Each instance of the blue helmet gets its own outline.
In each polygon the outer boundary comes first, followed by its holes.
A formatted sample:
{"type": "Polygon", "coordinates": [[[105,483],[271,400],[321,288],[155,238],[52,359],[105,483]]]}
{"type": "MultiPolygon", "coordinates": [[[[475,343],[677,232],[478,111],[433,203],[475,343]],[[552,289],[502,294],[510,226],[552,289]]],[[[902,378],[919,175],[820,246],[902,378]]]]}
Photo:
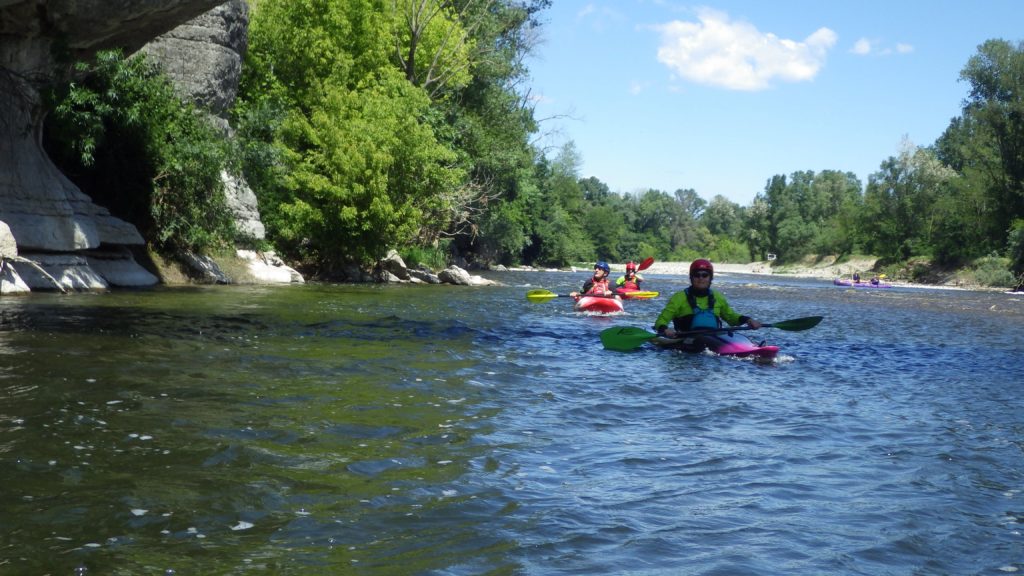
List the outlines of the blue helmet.
{"type": "Polygon", "coordinates": [[[610,268],[606,261],[599,261],[595,264],[594,268],[603,270],[606,274],[610,274],[610,268]]]}

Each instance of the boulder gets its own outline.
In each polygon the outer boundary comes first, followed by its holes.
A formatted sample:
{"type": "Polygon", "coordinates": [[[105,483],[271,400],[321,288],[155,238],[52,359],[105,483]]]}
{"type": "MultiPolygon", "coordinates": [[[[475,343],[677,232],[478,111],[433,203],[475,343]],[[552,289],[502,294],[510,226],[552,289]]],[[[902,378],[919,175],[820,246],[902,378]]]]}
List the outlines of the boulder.
{"type": "Polygon", "coordinates": [[[189,275],[201,283],[220,284],[231,284],[231,279],[221,269],[218,265],[212,258],[191,253],[186,253],[182,255],[182,262],[189,271],[189,275]]]}
{"type": "Polygon", "coordinates": [[[304,283],[304,279],[300,273],[288,266],[273,251],[263,252],[258,252],[250,250],[237,250],[236,254],[238,258],[246,262],[248,273],[252,276],[253,280],[262,283],[304,283]]]}
{"type": "Polygon", "coordinates": [[[386,257],[378,262],[378,267],[384,272],[389,273],[401,281],[409,281],[411,277],[404,261],[399,254],[394,250],[390,250],[386,257]]]}
{"type": "Polygon", "coordinates": [[[471,275],[465,270],[455,265],[451,265],[438,273],[438,277],[442,282],[459,285],[475,286],[488,285],[495,285],[496,283],[481,277],[471,275]]]}
{"type": "Polygon", "coordinates": [[[81,255],[65,253],[54,254],[34,253],[24,253],[22,257],[11,262],[18,274],[31,289],[37,290],[79,291],[102,290],[108,289],[109,285],[105,279],[89,266],[87,259],[81,255]]]}
{"type": "Polygon", "coordinates": [[[431,270],[424,268],[419,269],[411,269],[407,271],[412,279],[423,283],[432,284],[438,284],[442,283],[438,276],[434,274],[431,270]]]}
{"type": "Polygon", "coordinates": [[[110,286],[123,287],[140,287],[156,285],[160,279],[145,269],[136,262],[128,249],[123,247],[119,249],[115,247],[109,250],[97,250],[84,253],[87,263],[91,269],[104,278],[110,286]]]}

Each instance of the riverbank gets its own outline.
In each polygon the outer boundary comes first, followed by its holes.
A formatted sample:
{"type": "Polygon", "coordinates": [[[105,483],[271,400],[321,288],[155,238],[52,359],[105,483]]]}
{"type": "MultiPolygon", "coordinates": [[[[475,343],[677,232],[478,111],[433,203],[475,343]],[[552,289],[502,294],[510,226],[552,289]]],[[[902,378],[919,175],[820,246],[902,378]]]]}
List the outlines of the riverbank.
{"type": "MultiPolygon", "coordinates": [[[[806,262],[794,265],[775,266],[773,262],[764,261],[741,264],[731,263],[714,263],[715,272],[722,273],[766,274],[783,274],[789,276],[828,279],[844,276],[849,276],[858,271],[863,276],[870,277],[869,271],[873,269],[878,259],[873,258],[857,258],[847,260],[841,263],[827,260],[816,262],[806,262]]],[[[689,262],[656,262],[645,271],[654,274],[674,274],[687,275],[689,268],[689,262]]]]}
{"type": "MultiPolygon", "coordinates": [[[[725,274],[735,273],[757,275],[774,275],[831,280],[842,277],[848,279],[856,272],[866,279],[871,277],[877,261],[874,257],[848,259],[840,263],[828,259],[775,266],[773,262],[766,261],[746,263],[714,263],[716,273],[725,274]]],[[[935,289],[1005,291],[1007,288],[997,288],[966,283],[952,273],[942,281],[931,283],[914,283],[886,278],[884,282],[898,286],[935,289]]],[[[656,274],[687,275],[690,262],[656,262],[646,272],[656,274]]]]}

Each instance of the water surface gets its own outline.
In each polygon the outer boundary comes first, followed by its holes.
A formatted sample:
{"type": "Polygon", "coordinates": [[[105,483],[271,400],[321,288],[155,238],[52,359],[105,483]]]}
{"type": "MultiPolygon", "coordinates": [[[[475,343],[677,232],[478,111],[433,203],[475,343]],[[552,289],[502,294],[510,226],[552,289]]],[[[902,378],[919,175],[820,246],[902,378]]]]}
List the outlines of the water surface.
{"type": "Polygon", "coordinates": [[[643,348],[631,353],[603,351],[597,334],[614,325],[649,327],[670,293],[686,286],[676,277],[649,275],[644,288],[663,292],[656,300],[628,302],[625,314],[600,318],[574,313],[566,297],[535,305],[524,298],[530,288],[569,292],[584,279],[573,273],[512,272],[491,275],[500,287],[317,285],[277,287],[208,287],[81,295],[36,294],[0,299],[0,574],[243,574],[1005,574],[1024,568],[1024,417],[1024,296],[996,293],[923,289],[851,290],[822,281],[721,274],[715,282],[737,310],[768,322],[823,314],[823,324],[807,332],[758,331],[755,335],[783,348],[774,364],[643,348]]]}

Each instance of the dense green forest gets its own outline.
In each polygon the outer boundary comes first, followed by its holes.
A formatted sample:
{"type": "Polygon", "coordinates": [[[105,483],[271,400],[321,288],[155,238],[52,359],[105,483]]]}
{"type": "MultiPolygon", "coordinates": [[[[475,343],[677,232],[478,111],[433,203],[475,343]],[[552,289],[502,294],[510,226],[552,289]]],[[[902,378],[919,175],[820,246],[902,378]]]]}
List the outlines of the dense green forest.
{"type": "Polygon", "coordinates": [[[883,157],[866,184],[841,169],[766,175],[766,186],[747,207],[719,196],[707,201],[691,188],[624,194],[580,173],[581,160],[571,141],[551,154],[533,144],[543,130],[532,110],[527,57],[533,53],[549,0],[258,0],[251,2],[249,41],[240,95],[233,116],[238,141],[230,146],[208,143],[208,134],[162,89],[140,88],[161,82],[159,74],[137,60],[108,57],[92,67],[94,80],[55,89],[50,148],[76,182],[96,179],[97,159],[111,157],[105,129],[149,144],[132,152],[153,157],[138,164],[159,168],[129,172],[139,193],[103,200],[132,208],[113,207],[168,249],[210,249],[232,242],[218,207],[212,176],[221,164],[243,174],[257,194],[270,245],[310,273],[337,279],[349,265],[369,266],[392,248],[411,261],[437,265],[456,259],[473,264],[562,266],[597,259],[618,262],[652,256],[660,260],[687,260],[701,255],[719,261],[747,262],[775,254],[782,263],[814,254],[871,254],[912,276],[914,264],[978,267],[986,284],[1009,285],[1024,272],[1024,44],[992,39],[966,55],[960,79],[971,87],[960,114],[933,145],[921,147],[907,142],[895,156],[883,157]],[[105,100],[129,94],[153,103],[127,115],[105,100]]]}

